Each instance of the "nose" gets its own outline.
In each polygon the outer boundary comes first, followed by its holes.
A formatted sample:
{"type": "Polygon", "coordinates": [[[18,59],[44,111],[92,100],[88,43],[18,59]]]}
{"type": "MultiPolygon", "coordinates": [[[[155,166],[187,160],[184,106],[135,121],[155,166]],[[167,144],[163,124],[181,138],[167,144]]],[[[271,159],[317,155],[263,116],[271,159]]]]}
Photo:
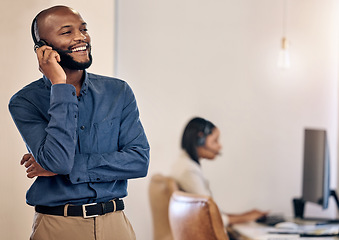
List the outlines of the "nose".
{"type": "Polygon", "coordinates": [[[87,38],[85,34],[80,31],[78,31],[75,33],[74,40],[77,41],[83,41],[87,39],[85,38],[87,38]]]}

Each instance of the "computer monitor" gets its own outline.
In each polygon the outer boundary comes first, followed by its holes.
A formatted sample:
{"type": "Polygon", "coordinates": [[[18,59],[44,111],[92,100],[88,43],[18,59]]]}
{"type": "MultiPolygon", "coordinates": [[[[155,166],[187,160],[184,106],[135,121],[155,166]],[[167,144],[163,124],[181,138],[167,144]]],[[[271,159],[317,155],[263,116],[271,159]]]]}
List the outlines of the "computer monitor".
{"type": "Polygon", "coordinates": [[[324,210],[328,207],[329,198],[331,194],[330,185],[330,159],[329,148],[326,134],[326,130],[316,129],[305,129],[304,136],[304,145],[303,168],[302,195],[302,200],[305,202],[312,202],[321,205],[324,210]]]}
{"type": "MultiPolygon", "coordinates": [[[[326,133],[326,130],[318,129],[305,129],[304,136],[304,145],[303,168],[302,194],[301,198],[293,198],[294,216],[297,218],[304,218],[304,207],[306,202],[310,202],[318,204],[324,209],[328,208],[329,198],[333,196],[337,206],[338,211],[339,209],[339,200],[335,190],[330,190],[330,161],[329,146],[326,133]]],[[[339,224],[339,219],[335,219],[327,221],[339,224]]]]}

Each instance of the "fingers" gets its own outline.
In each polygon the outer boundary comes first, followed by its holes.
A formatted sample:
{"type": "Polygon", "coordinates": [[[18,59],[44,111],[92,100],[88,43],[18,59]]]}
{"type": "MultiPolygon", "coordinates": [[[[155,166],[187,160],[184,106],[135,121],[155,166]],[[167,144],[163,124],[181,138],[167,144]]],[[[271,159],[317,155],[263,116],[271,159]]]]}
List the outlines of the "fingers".
{"type": "MultiPolygon", "coordinates": [[[[26,171],[27,175],[25,175],[29,178],[33,178],[38,175],[35,174],[37,174],[36,172],[36,168],[35,166],[36,162],[35,161],[29,165],[26,169],[26,171]]],[[[26,164],[25,165],[26,167],[26,164]]]]}
{"type": "Polygon", "coordinates": [[[27,168],[31,167],[35,162],[36,164],[36,162],[32,154],[28,153],[25,153],[20,162],[20,164],[25,166],[27,168]]]}
{"type": "Polygon", "coordinates": [[[26,175],[28,178],[33,178],[37,176],[35,172],[31,172],[26,175]]]}
{"type": "Polygon", "coordinates": [[[45,45],[41,47],[36,50],[36,55],[37,53],[38,58],[42,58],[44,54],[45,51],[48,50],[52,50],[52,47],[45,45]]]}
{"type": "Polygon", "coordinates": [[[60,55],[54,50],[49,46],[44,46],[37,49],[37,55],[40,65],[45,64],[47,64],[51,62],[55,59],[58,62],[60,62],[60,55]]]}
{"type": "Polygon", "coordinates": [[[38,48],[36,52],[39,63],[39,70],[42,71],[42,66],[47,65],[54,62],[60,62],[60,56],[56,51],[52,49],[52,47],[46,45],[39,48],[38,48]]]}
{"type": "Polygon", "coordinates": [[[27,168],[31,166],[32,164],[36,162],[34,158],[32,157],[31,157],[25,162],[24,166],[27,168]]]}
{"type": "Polygon", "coordinates": [[[48,51],[52,51],[52,48],[50,46],[44,45],[46,46],[43,46],[37,49],[36,51],[37,57],[40,63],[41,58],[42,59],[43,59],[45,51],[50,50],[48,51]]]}
{"type": "Polygon", "coordinates": [[[26,168],[26,173],[27,173],[31,172],[35,170],[35,166],[34,163],[32,164],[26,168]]]}
{"type": "Polygon", "coordinates": [[[56,51],[52,50],[46,50],[44,53],[43,59],[42,57],[44,63],[48,63],[52,61],[54,61],[54,58],[56,61],[59,57],[60,60],[60,56],[56,51]]]}
{"type": "Polygon", "coordinates": [[[26,170],[27,176],[29,178],[33,178],[37,176],[38,176],[39,172],[39,167],[38,163],[35,162],[37,161],[33,161],[30,166],[28,166],[26,170]]]}
{"type": "Polygon", "coordinates": [[[57,62],[60,62],[61,60],[61,58],[59,54],[57,54],[56,58],[57,62]]]}
{"type": "Polygon", "coordinates": [[[23,165],[28,159],[32,157],[32,154],[28,153],[27,153],[25,154],[24,154],[20,162],[21,165],[23,165]]]}

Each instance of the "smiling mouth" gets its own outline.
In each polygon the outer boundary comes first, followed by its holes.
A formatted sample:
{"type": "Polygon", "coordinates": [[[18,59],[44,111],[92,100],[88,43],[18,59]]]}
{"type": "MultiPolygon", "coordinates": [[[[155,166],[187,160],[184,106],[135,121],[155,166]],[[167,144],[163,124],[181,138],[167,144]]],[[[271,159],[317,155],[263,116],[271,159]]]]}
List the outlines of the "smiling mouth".
{"type": "Polygon", "coordinates": [[[75,52],[86,51],[87,49],[87,47],[89,45],[78,47],[71,49],[72,53],[75,52]]]}

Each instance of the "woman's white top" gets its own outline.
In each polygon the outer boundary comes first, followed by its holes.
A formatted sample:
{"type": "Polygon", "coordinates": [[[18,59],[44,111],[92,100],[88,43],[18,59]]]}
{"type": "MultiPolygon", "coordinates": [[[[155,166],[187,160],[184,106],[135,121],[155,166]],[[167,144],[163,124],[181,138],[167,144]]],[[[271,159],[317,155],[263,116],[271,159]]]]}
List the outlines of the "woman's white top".
{"type": "MultiPolygon", "coordinates": [[[[196,162],[192,160],[186,152],[182,151],[180,156],[174,164],[171,170],[171,177],[175,179],[180,189],[185,192],[203,195],[212,196],[211,190],[210,189],[208,180],[204,177],[201,166],[196,162]]],[[[222,218],[225,226],[227,226],[229,221],[228,216],[222,213],[222,218]]]]}

